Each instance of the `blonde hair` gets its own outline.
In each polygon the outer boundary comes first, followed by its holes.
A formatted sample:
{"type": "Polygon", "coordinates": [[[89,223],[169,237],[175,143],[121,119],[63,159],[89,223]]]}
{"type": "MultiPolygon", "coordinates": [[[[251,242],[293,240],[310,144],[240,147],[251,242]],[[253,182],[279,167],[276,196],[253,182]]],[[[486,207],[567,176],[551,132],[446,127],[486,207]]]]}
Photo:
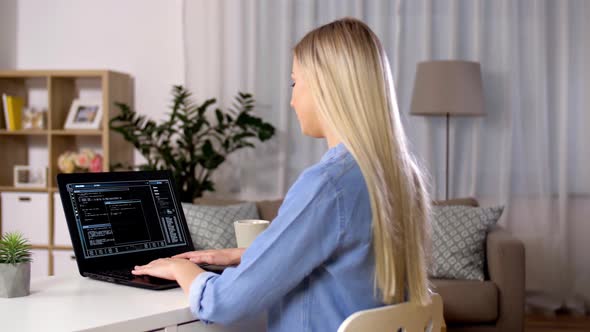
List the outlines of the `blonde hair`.
{"type": "Polygon", "coordinates": [[[375,256],[375,291],[380,293],[382,301],[387,304],[404,302],[407,290],[408,300],[422,305],[430,302],[429,286],[426,269],[427,253],[425,249],[429,240],[430,199],[425,188],[425,177],[410,153],[400,118],[388,60],[379,40],[367,25],[357,19],[345,18],[320,27],[308,33],[294,48],[294,54],[317,105],[319,114],[327,125],[336,133],[358,163],[366,183],[371,201],[373,248],[375,256]]]}

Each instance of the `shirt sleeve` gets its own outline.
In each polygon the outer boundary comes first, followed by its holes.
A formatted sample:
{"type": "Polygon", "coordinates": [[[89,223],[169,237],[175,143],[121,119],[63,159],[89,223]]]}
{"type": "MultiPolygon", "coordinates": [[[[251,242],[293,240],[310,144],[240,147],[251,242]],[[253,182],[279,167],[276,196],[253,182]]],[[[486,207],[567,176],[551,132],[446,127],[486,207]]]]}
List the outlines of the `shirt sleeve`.
{"type": "Polygon", "coordinates": [[[276,217],[268,228],[260,234],[242,256],[241,263],[236,267],[228,268],[220,275],[212,273],[201,273],[191,284],[189,298],[191,311],[195,317],[209,322],[228,324],[236,321],[246,316],[264,311],[283,297],[292,289],[300,283],[316,268],[332,256],[338,245],[342,231],[342,203],[341,194],[334,186],[320,167],[312,167],[304,172],[290,189],[276,217]]]}

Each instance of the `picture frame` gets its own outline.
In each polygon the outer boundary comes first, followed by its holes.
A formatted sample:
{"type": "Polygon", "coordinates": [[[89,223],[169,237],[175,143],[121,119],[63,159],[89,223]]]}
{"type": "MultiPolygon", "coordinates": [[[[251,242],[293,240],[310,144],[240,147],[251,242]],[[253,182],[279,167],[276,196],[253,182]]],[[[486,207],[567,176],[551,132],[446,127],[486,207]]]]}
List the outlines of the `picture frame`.
{"type": "Polygon", "coordinates": [[[13,170],[14,174],[14,187],[25,188],[41,188],[46,187],[47,183],[47,167],[34,167],[27,165],[15,165],[13,170]]]}
{"type": "Polygon", "coordinates": [[[74,99],[71,105],[66,121],[64,125],[64,129],[100,129],[102,121],[102,100],[98,99],[74,99]]]}

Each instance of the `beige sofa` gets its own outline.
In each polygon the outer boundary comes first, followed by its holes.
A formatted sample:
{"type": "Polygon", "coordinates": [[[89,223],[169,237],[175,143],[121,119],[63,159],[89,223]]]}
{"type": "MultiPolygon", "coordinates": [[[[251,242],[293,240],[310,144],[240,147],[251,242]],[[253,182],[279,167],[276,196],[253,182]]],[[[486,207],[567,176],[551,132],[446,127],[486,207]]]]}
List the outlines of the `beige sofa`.
{"type": "MultiPolygon", "coordinates": [[[[448,332],[459,331],[495,331],[510,332],[523,331],[524,317],[524,290],[525,274],[524,247],[522,242],[513,237],[500,227],[496,227],[487,235],[486,248],[485,281],[455,280],[436,279],[432,280],[436,292],[442,296],[444,305],[444,315],[448,332]]],[[[282,200],[256,201],[260,218],[267,220],[273,220],[276,216],[282,200]]],[[[433,203],[437,205],[459,205],[478,206],[478,202],[472,198],[448,200],[433,203]]],[[[219,205],[237,203],[237,201],[221,200],[206,198],[201,198],[194,202],[198,204],[219,205]]]]}

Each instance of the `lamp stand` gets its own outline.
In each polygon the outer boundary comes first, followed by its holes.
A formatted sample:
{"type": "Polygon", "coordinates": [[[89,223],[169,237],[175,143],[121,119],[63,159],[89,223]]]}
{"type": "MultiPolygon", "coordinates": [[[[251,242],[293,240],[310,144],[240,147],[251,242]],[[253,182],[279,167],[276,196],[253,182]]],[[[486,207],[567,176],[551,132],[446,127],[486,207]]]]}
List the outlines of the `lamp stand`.
{"type": "Polygon", "coordinates": [[[446,162],[445,183],[445,200],[448,200],[449,192],[449,147],[450,147],[449,143],[449,139],[450,117],[450,113],[447,112],[446,115],[446,162]]]}

